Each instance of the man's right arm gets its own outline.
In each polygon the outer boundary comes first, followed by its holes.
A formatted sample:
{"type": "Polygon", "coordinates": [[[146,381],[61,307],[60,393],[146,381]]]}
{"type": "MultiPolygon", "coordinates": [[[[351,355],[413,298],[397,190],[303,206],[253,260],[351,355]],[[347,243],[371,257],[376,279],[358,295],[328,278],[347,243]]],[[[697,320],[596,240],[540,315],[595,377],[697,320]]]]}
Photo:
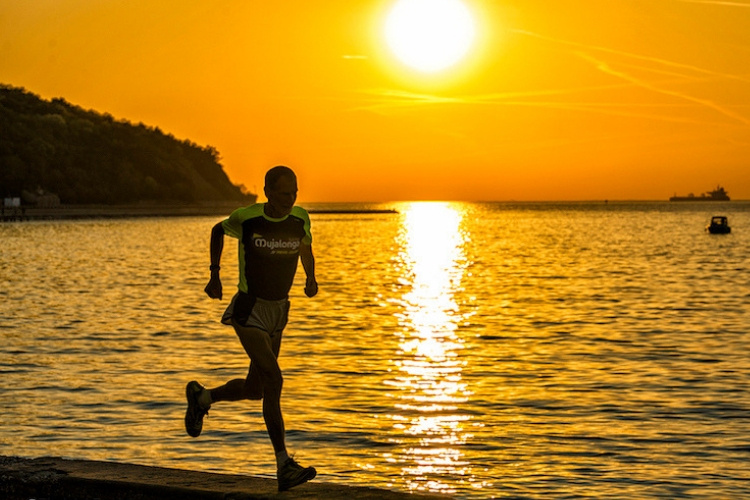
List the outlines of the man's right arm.
{"type": "Polygon", "coordinates": [[[210,268],[210,280],[204,289],[206,293],[210,298],[221,299],[223,294],[222,286],[220,278],[220,264],[224,241],[224,231],[222,222],[218,222],[212,229],[210,243],[210,259],[211,263],[210,268]]]}

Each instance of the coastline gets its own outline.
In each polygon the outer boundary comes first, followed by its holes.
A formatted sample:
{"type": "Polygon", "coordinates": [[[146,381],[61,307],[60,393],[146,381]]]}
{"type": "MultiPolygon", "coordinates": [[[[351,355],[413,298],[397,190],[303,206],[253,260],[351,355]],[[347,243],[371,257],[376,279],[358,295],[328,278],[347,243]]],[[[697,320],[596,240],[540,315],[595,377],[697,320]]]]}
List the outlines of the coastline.
{"type": "Polygon", "coordinates": [[[293,499],[302,498],[308,499],[315,498],[335,500],[450,500],[446,495],[408,493],[358,486],[349,486],[315,480],[282,493],[278,493],[276,479],[203,472],[111,462],[83,460],[72,460],[55,457],[28,458],[0,456],[0,496],[8,500],[27,500],[31,498],[53,498],[85,500],[123,500],[137,498],[143,500],[192,499],[243,500],[277,498],[293,499]]]}
{"type": "MultiPolygon", "coordinates": [[[[0,222],[10,222],[46,220],[102,219],[123,218],[158,217],[220,216],[225,217],[240,205],[236,203],[223,204],[174,204],[114,205],[73,205],[50,208],[40,208],[32,207],[14,210],[6,209],[0,217],[0,222]]],[[[346,209],[308,209],[309,214],[371,214],[396,213],[395,210],[366,209],[362,210],[346,209]]]]}

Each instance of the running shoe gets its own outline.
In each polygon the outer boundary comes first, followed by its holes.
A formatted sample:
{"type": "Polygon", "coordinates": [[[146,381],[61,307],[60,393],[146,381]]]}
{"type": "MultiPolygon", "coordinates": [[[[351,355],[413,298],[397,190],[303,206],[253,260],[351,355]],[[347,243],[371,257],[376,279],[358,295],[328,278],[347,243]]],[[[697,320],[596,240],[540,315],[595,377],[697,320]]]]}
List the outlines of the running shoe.
{"type": "Polygon", "coordinates": [[[204,409],[199,402],[199,396],[206,389],[196,381],[192,381],[187,384],[186,388],[187,408],[185,416],[185,427],[188,434],[192,437],[197,437],[201,434],[203,423],[203,417],[208,414],[209,407],[204,409]]]}
{"type": "Polygon", "coordinates": [[[277,471],[278,488],[279,492],[284,491],[313,479],[316,475],[316,470],[312,467],[302,468],[293,458],[289,458],[277,471]]]}

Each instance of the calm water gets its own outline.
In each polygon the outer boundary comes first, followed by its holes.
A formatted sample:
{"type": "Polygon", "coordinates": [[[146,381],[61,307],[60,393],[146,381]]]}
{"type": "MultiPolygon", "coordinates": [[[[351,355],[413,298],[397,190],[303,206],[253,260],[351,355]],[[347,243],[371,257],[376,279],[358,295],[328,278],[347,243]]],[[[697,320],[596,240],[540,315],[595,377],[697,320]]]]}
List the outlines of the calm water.
{"type": "MultiPolygon", "coordinates": [[[[312,215],[320,293],[314,300],[303,297],[301,269],[292,297],[292,315],[280,357],[285,376],[284,405],[290,451],[303,463],[317,466],[320,480],[404,490],[445,492],[459,498],[740,498],[750,496],[750,251],[750,202],[725,204],[613,203],[607,204],[400,204],[396,215],[312,215]],[[707,235],[702,228],[713,213],[729,215],[732,235],[707,235]]],[[[0,370],[2,381],[1,453],[31,457],[52,455],[275,477],[275,465],[257,402],[220,404],[212,409],[200,438],[190,439],[183,430],[184,384],[194,378],[211,387],[245,374],[247,361],[232,330],[217,321],[226,303],[208,300],[202,290],[208,277],[208,239],[215,217],[10,223],[0,225],[0,370]]],[[[227,296],[236,284],[235,241],[227,241],[222,270],[227,296]]]]}

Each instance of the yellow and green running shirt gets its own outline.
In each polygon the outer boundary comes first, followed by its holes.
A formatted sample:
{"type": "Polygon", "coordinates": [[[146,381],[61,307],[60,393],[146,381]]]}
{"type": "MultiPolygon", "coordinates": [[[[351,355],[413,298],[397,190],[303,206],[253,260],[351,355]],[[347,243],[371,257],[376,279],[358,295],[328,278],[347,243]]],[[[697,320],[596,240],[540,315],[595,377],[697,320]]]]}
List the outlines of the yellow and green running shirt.
{"type": "Polygon", "coordinates": [[[312,243],[309,215],[303,208],[295,206],[288,216],[278,219],[272,218],[264,214],[264,203],[260,203],[235,210],[222,224],[225,233],[239,240],[239,290],[251,296],[269,300],[279,300],[287,298],[296,272],[301,245],[312,243]]]}

